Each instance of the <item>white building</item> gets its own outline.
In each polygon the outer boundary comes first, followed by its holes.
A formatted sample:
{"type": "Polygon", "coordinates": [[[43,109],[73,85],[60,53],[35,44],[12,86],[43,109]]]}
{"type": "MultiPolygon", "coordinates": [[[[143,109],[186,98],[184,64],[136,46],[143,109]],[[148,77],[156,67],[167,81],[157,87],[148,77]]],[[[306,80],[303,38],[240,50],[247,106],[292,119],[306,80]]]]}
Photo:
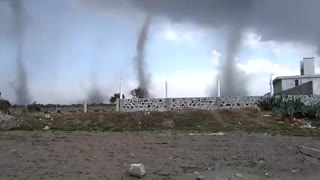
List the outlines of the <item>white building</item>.
{"type": "Polygon", "coordinates": [[[316,95],[320,95],[320,74],[315,74],[315,60],[312,56],[312,58],[304,58],[300,65],[300,69],[301,75],[293,76],[285,76],[277,77],[277,78],[273,80],[274,94],[278,94],[281,93],[289,95],[309,95],[311,94],[316,95]]]}

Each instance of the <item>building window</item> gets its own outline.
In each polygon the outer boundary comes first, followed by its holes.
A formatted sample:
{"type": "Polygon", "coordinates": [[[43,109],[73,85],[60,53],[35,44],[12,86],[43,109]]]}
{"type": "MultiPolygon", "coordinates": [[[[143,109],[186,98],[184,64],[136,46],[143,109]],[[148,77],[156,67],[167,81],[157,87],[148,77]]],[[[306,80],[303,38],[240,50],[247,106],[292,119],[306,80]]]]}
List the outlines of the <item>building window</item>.
{"type": "Polygon", "coordinates": [[[295,86],[299,86],[299,80],[295,80],[295,86]]]}

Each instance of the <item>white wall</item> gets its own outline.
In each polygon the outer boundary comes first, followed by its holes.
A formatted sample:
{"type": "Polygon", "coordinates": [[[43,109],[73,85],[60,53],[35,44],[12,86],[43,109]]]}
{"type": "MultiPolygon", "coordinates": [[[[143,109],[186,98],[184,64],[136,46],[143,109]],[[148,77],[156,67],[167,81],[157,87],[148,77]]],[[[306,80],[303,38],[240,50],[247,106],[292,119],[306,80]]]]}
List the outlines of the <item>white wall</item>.
{"type": "Polygon", "coordinates": [[[314,79],[313,82],[313,94],[316,95],[320,95],[320,79],[318,78],[319,79],[314,79]]]}
{"type": "MultiPolygon", "coordinates": [[[[320,95],[320,78],[302,78],[297,80],[299,80],[299,85],[306,83],[310,81],[313,81],[313,94],[316,95],[320,95]]],[[[285,79],[281,81],[282,91],[295,87],[295,80],[297,79],[285,79]]],[[[278,90],[279,87],[277,89],[275,84],[275,91],[278,90]]],[[[279,86],[280,86],[281,85],[276,85],[279,86]]]]}
{"type": "Polygon", "coordinates": [[[273,93],[276,94],[282,91],[282,87],[281,87],[282,85],[282,81],[280,80],[278,81],[276,81],[273,85],[273,93]]]}
{"type": "Polygon", "coordinates": [[[303,64],[304,70],[304,75],[314,75],[315,73],[315,59],[313,58],[304,58],[303,61],[304,66],[303,64]]]}
{"type": "MultiPolygon", "coordinates": [[[[295,80],[296,80],[298,79],[288,79],[283,79],[282,82],[282,91],[295,87],[295,80]]],[[[315,79],[318,81],[320,81],[319,78],[302,78],[300,79],[299,80],[298,78],[299,82],[299,85],[312,81],[315,79]]]]}

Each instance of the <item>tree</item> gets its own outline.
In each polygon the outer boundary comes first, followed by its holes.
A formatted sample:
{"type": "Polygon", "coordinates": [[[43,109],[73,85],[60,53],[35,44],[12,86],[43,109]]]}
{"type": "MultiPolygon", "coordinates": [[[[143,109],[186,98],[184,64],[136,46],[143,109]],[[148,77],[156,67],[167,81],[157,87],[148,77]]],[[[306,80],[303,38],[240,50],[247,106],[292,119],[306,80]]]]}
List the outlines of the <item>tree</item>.
{"type": "Polygon", "coordinates": [[[134,96],[132,97],[141,98],[145,98],[146,97],[146,93],[145,92],[142,88],[138,87],[139,88],[133,89],[130,93],[130,95],[134,96]]]}
{"type": "Polygon", "coordinates": [[[0,94],[0,111],[7,113],[9,112],[9,108],[11,107],[11,104],[8,100],[2,99],[1,95],[1,91],[0,94]]]}
{"type": "Polygon", "coordinates": [[[34,104],[27,105],[27,108],[28,112],[40,112],[41,108],[41,105],[39,104],[37,104],[37,102],[32,103],[34,104]]]}
{"type": "MultiPolygon", "coordinates": [[[[109,101],[111,102],[109,103],[115,104],[117,99],[120,98],[120,93],[115,93],[114,96],[111,97],[109,101]]],[[[123,93],[122,95],[122,99],[125,99],[125,95],[123,93]]]]}

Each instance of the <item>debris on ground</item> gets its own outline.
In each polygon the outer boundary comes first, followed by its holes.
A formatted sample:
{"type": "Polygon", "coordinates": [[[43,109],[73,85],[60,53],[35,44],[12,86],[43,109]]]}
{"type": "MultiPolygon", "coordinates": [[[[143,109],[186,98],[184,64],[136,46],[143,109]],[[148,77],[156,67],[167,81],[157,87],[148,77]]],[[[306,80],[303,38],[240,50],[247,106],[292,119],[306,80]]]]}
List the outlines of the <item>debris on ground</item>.
{"type": "Polygon", "coordinates": [[[139,163],[140,164],[130,164],[129,169],[129,174],[132,176],[136,177],[141,178],[146,174],[145,170],[145,166],[143,164],[139,163]]]}
{"type": "Polygon", "coordinates": [[[48,126],[46,126],[42,129],[45,130],[50,130],[50,127],[48,126]]]}
{"type": "Polygon", "coordinates": [[[320,159],[320,150],[314,148],[303,146],[298,146],[298,149],[300,153],[316,158],[320,159]]]}
{"type": "Polygon", "coordinates": [[[50,119],[51,117],[51,116],[49,113],[45,113],[45,118],[50,119]]]}
{"type": "Polygon", "coordinates": [[[271,117],[271,115],[269,114],[265,114],[260,117],[271,117]]]}
{"type": "Polygon", "coordinates": [[[301,172],[300,171],[300,169],[294,169],[290,172],[295,173],[301,172]]]}
{"type": "Polygon", "coordinates": [[[202,136],[200,135],[209,136],[222,136],[226,135],[222,132],[217,132],[219,133],[189,133],[189,136],[202,136]]]}
{"type": "Polygon", "coordinates": [[[196,180],[204,180],[205,178],[205,177],[201,175],[197,177],[196,180]]]}
{"type": "Polygon", "coordinates": [[[234,176],[238,178],[243,178],[243,175],[239,173],[235,173],[234,176]]]}
{"type": "Polygon", "coordinates": [[[204,180],[206,178],[204,176],[197,172],[195,172],[193,173],[197,175],[197,176],[196,180],[204,180]]]}
{"type": "Polygon", "coordinates": [[[301,128],[312,129],[316,129],[316,127],[312,126],[312,123],[310,122],[305,122],[301,127],[301,128]]]}

